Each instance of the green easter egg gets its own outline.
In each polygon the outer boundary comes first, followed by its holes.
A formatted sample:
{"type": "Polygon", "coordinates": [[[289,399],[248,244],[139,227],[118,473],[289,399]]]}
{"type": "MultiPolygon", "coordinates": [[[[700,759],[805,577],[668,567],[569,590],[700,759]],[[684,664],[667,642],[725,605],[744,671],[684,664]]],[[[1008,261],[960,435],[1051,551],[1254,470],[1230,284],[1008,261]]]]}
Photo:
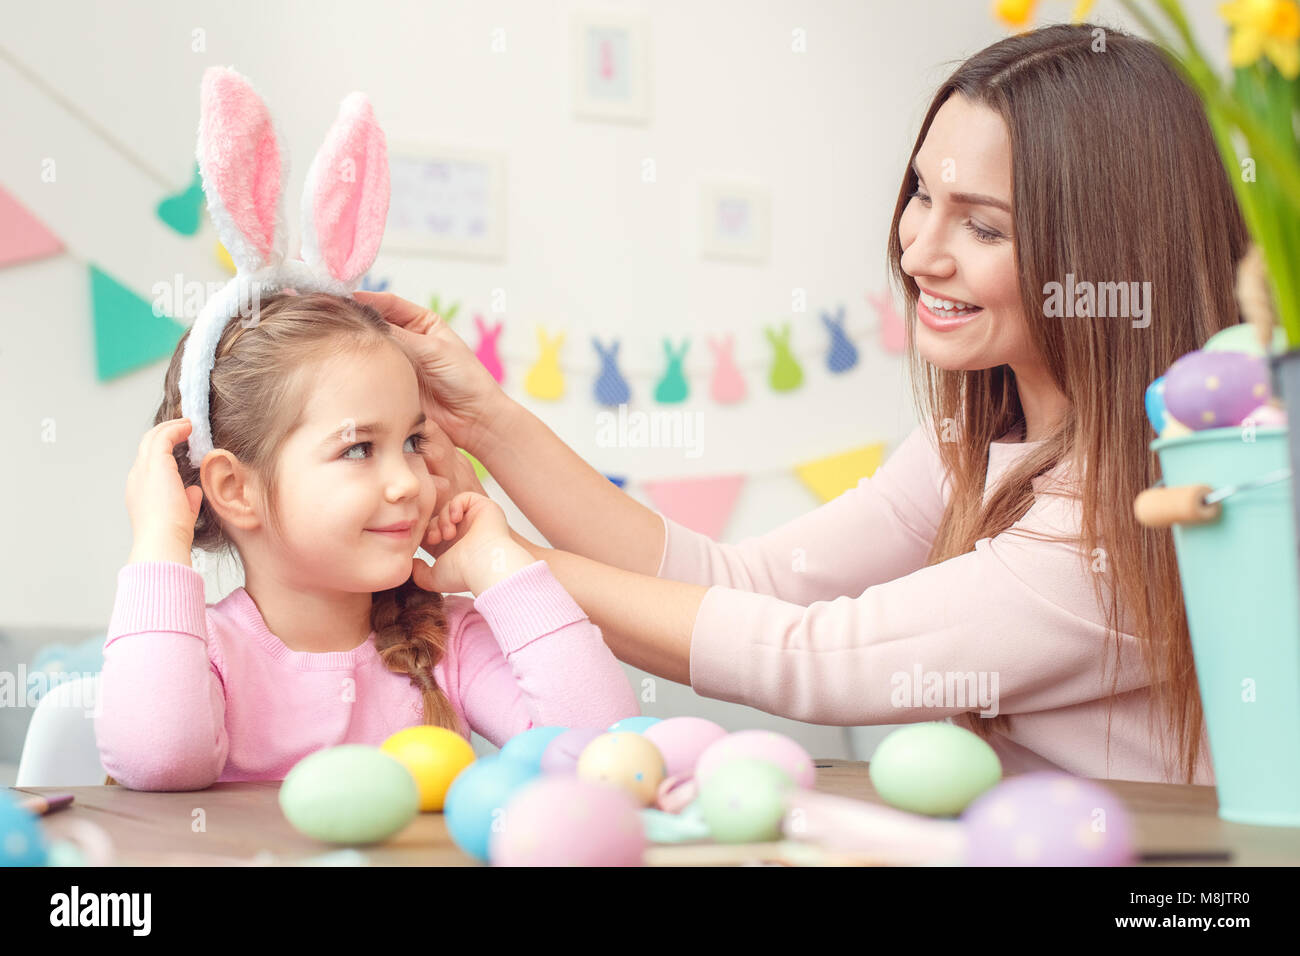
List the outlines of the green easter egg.
{"type": "Polygon", "coordinates": [[[402,763],[377,748],[358,744],[348,744],[321,750],[299,761],[286,776],[279,793],[280,806],[289,822],[304,835],[331,843],[362,844],[382,841],[405,827],[419,812],[419,790],[413,777],[402,763]]]}
{"type": "Polygon", "coordinates": [[[997,754],[989,744],[971,731],[946,723],[921,723],[898,729],[881,741],[869,763],[869,775],[876,792],[884,802],[902,810],[935,816],[954,816],[960,814],[972,800],[999,782],[1003,771],[997,754]]]}
{"type": "MultiPolygon", "coordinates": [[[[1239,323],[1216,333],[1208,339],[1203,347],[1202,351],[1237,351],[1262,357],[1266,354],[1259,341],[1258,335],[1254,327],[1248,323],[1239,323]]],[[[1274,328],[1273,341],[1270,350],[1275,354],[1287,351],[1286,332],[1280,326],[1274,328]]]]}
{"type": "Polygon", "coordinates": [[[779,839],[787,792],[795,787],[794,781],[785,770],[768,761],[752,758],[741,758],[726,762],[713,770],[705,783],[701,786],[697,802],[700,817],[707,826],[712,837],[720,843],[762,842],[779,839]]]}

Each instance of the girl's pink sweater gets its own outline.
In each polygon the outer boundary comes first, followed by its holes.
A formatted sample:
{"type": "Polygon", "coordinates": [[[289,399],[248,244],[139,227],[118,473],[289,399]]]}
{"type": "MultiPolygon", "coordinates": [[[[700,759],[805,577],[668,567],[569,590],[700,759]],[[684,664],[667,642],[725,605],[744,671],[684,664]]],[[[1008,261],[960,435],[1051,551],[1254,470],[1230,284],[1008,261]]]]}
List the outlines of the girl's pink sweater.
{"type": "MultiPolygon", "coordinates": [[[[119,571],[116,601],[106,641],[95,732],[103,767],[120,784],[138,790],[196,790],[220,781],[280,781],[300,759],[320,749],[346,743],[378,745],[399,729],[422,723],[422,696],[407,676],[387,671],[376,650],[374,632],[352,651],[314,653],[291,650],[269,631],[254,601],[241,586],[215,605],[205,605],[204,579],[190,566],[163,561],[128,564],[119,571]]],[[[559,584],[544,561],[536,561],[475,597],[445,595],[449,650],[435,666],[435,681],[447,694],[467,740],[471,728],[498,747],[523,730],[539,726],[604,727],[640,711],[634,691],[598,629],[559,584]]]]}

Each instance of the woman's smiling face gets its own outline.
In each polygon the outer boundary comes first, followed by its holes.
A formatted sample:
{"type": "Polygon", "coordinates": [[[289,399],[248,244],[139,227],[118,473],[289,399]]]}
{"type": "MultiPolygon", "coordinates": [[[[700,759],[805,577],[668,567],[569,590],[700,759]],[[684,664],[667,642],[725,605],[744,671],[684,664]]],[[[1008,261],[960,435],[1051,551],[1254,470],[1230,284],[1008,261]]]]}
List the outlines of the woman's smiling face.
{"type": "Polygon", "coordinates": [[[971,370],[1038,362],[1037,354],[1028,337],[1018,282],[1013,231],[1010,140],[1004,120],[990,109],[954,92],[937,111],[914,163],[919,182],[898,223],[902,267],[921,288],[915,344],[926,361],[947,370],[971,370]],[[959,308],[944,310],[936,300],[945,300],[959,308]]]}

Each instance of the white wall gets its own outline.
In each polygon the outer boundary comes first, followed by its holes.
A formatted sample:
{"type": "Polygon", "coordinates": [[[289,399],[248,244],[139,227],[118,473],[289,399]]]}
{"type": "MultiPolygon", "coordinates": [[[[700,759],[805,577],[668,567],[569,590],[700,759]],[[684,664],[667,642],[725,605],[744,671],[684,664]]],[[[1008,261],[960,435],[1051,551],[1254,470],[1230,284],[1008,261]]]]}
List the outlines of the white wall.
{"type": "MultiPolygon", "coordinates": [[[[64,238],[71,254],[0,271],[0,413],[11,456],[1,481],[7,547],[0,550],[0,626],[106,626],[131,534],[123,500],[125,476],[160,395],[165,360],[103,385],[95,379],[85,261],[92,261],[143,293],[177,273],[203,281],[223,278],[210,253],[215,237],[207,221],[199,239],[180,238],[153,218],[153,205],[191,175],[201,73],[211,64],[231,65],[251,79],[270,106],[291,161],[287,208],[293,245],[305,168],[346,92],[367,92],[388,138],[501,152],[508,166],[508,255],[497,263],[381,253],[373,274],[392,277],[392,290],[420,301],[434,291],[463,303],[457,326],[473,344],[472,314],[489,311],[491,289],[506,289],[507,387],[599,469],[644,478],[752,472],[724,538],[732,541],[771,529],[817,504],[788,466],[874,440],[895,444],[915,421],[899,359],[875,348],[864,291],[885,286],[885,236],[907,154],[932,91],[956,62],[1004,35],[983,1],[919,0],[903,3],[726,0],[604,3],[541,2],[179,3],[128,3],[27,4],[8,16],[0,44],[144,163],[125,159],[2,57],[0,61],[0,182],[64,238]],[[590,334],[622,338],[622,363],[645,410],[661,361],[661,337],[693,338],[687,368],[696,397],[679,408],[704,414],[703,452],[598,448],[590,386],[596,368],[590,334]],[[575,120],[571,102],[570,14],[580,10],[646,10],[651,24],[652,118],[644,127],[575,120]],[[707,174],[757,178],[772,191],[771,258],[762,266],[705,261],[696,255],[695,184],[707,174]],[[519,387],[535,351],[534,322],[567,330],[568,397],[555,404],[533,401],[519,387]],[[708,333],[734,332],[751,393],[744,405],[725,409],[707,398],[708,333]],[[776,395],[765,384],[763,324],[791,320],[807,378],[797,392],[776,395]],[[861,347],[862,366],[837,378],[820,365],[826,338],[816,311],[842,303],[861,347]],[[791,290],[807,289],[808,313],[791,314],[791,290]],[[41,162],[56,159],[57,182],[40,181],[41,162]],[[806,30],[807,53],[790,51],[794,29],[806,30]],[[206,53],[190,50],[195,29],[205,31],[206,53]],[[656,182],[641,181],[645,158],[655,160],[656,182]],[[490,49],[497,28],[505,30],[506,52],[490,49]],[[51,418],[57,440],[41,440],[51,418]]],[[[696,713],[739,727],[772,726],[793,733],[821,756],[847,756],[840,730],[799,725],[698,697],[664,681],[649,714],[696,713]]],[[[217,601],[239,582],[211,576],[208,601],[217,601]]],[[[1069,4],[1044,1],[1042,16],[1067,16],[1069,4]]],[[[1094,18],[1123,23],[1104,2],[1094,18]]],[[[519,529],[534,532],[512,508],[519,529]]]]}

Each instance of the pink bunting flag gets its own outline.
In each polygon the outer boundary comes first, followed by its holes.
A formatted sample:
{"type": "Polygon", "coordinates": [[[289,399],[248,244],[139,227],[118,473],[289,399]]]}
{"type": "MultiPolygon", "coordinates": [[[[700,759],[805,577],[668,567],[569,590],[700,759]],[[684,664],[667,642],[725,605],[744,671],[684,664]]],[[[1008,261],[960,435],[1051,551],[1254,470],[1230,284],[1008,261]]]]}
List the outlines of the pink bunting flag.
{"type": "Polygon", "coordinates": [[[0,266],[6,266],[41,258],[61,252],[64,247],[60,240],[4,189],[0,187],[0,266]]]}
{"type": "Polygon", "coordinates": [[[647,494],[660,512],[674,521],[717,540],[727,525],[746,476],[742,474],[707,478],[695,478],[642,482],[647,494]]]}

